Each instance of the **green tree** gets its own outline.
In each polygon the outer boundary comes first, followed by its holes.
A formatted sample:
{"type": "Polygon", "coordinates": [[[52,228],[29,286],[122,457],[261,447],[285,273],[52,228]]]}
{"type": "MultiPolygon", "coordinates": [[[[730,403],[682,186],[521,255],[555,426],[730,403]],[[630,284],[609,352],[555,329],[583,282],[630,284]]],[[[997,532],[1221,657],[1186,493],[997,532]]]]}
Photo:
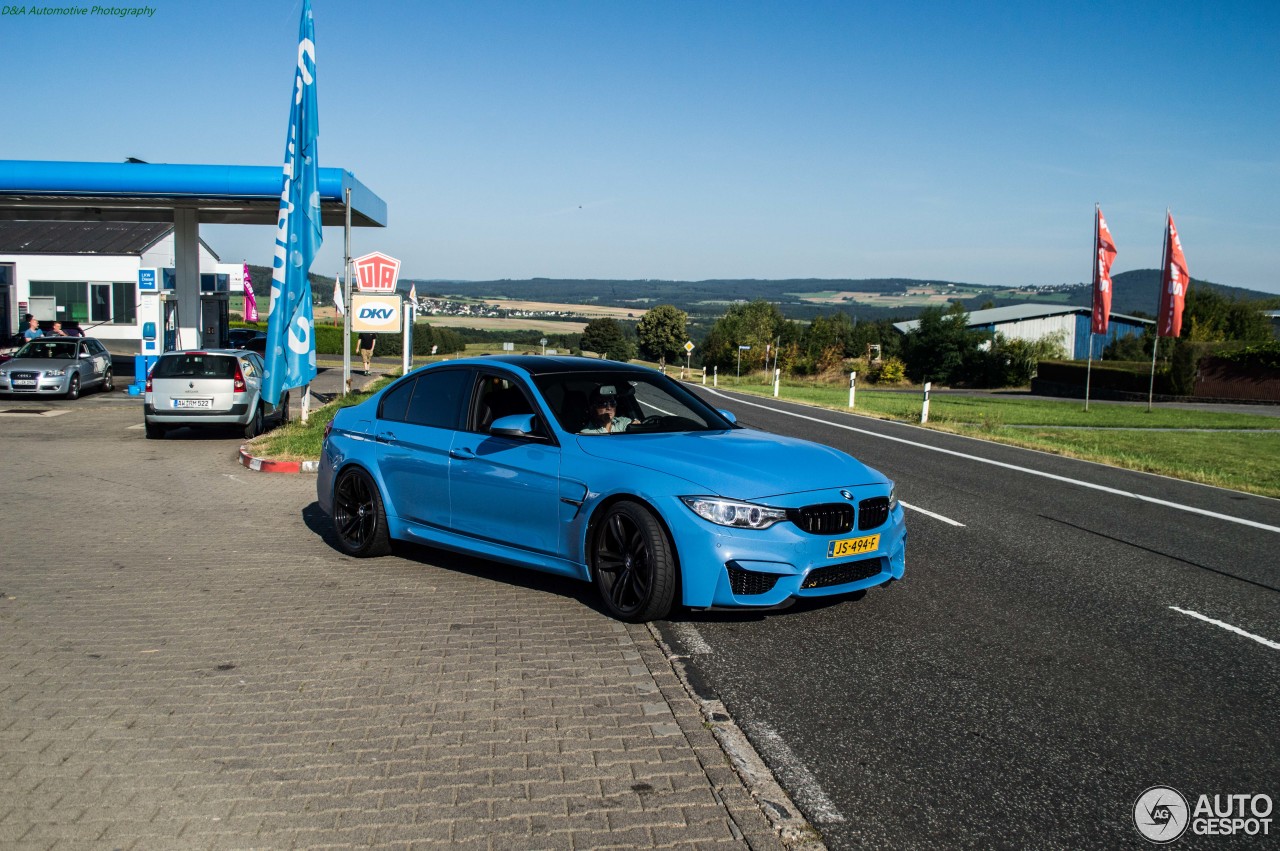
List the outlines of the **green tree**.
{"type": "Polygon", "coordinates": [[[988,333],[967,329],[968,315],[961,304],[956,303],[944,310],[941,306],[927,308],[920,314],[918,326],[906,335],[903,341],[903,354],[908,375],[913,382],[936,381],[947,385],[968,381],[970,371],[980,356],[979,345],[991,338],[988,333]]]}
{"type": "Polygon", "coordinates": [[[613,360],[626,361],[632,357],[632,346],[617,320],[610,318],[600,318],[590,321],[583,330],[581,344],[583,350],[595,352],[613,360]]]}
{"type": "Polygon", "coordinates": [[[683,353],[685,344],[688,340],[686,328],[688,314],[671,305],[658,305],[646,312],[637,325],[636,331],[641,350],[646,357],[657,360],[664,365],[669,360],[677,360],[683,353]]]}
{"type": "Polygon", "coordinates": [[[782,356],[779,364],[788,368],[797,357],[798,344],[803,334],[795,324],[788,321],[777,306],[761,299],[749,303],[733,305],[715,324],[704,341],[702,354],[704,364],[728,368],[737,366],[740,346],[750,346],[741,352],[741,365],[744,371],[762,368],[766,357],[776,343],[781,340],[782,356]]]}
{"type": "Polygon", "coordinates": [[[1198,285],[1193,281],[1187,292],[1184,307],[1181,338],[1198,342],[1242,341],[1247,342],[1264,342],[1272,339],[1269,322],[1262,311],[1266,309],[1265,302],[1254,302],[1231,299],[1208,287],[1198,285]]]}

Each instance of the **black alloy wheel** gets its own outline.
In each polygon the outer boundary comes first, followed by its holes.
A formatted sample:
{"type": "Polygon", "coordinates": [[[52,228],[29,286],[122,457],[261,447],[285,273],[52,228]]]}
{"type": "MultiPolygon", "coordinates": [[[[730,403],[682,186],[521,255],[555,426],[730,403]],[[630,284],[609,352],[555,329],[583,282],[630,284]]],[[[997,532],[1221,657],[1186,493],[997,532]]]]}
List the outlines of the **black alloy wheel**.
{"type": "Polygon", "coordinates": [[[340,549],[350,555],[361,557],[381,556],[391,552],[390,539],[383,504],[376,485],[363,468],[349,467],[340,473],[335,484],[334,495],[333,520],[340,549]]]}
{"type": "Polygon", "coordinates": [[[65,394],[67,399],[72,400],[78,399],[80,395],[81,381],[78,373],[73,373],[69,381],[68,389],[65,394]]]}
{"type": "Polygon", "coordinates": [[[674,550],[662,526],[651,512],[637,503],[625,501],[611,505],[598,525],[594,538],[591,562],[594,581],[610,614],[623,621],[638,623],[665,617],[672,609],[676,584],[674,550]]]}
{"type": "Polygon", "coordinates": [[[147,439],[163,439],[166,432],[165,426],[147,421],[144,423],[145,429],[145,435],[147,439]]]}

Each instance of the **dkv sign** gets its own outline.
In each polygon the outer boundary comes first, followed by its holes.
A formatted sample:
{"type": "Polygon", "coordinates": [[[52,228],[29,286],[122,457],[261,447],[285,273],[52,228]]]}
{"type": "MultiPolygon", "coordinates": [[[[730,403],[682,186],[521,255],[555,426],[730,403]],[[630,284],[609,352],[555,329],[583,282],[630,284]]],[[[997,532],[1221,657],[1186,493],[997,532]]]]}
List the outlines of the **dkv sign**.
{"type": "Polygon", "coordinates": [[[372,295],[360,293],[352,295],[352,329],[357,332],[366,332],[383,333],[400,331],[401,300],[398,295],[372,295]]]}

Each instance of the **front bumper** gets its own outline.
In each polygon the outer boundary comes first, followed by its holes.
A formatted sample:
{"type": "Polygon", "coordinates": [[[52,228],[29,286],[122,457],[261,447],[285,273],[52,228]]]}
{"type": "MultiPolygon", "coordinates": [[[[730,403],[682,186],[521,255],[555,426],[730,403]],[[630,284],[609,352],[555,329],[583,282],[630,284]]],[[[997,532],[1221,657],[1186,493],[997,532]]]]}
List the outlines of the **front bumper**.
{"type": "MultiPolygon", "coordinates": [[[[905,566],[906,527],[903,508],[897,506],[882,525],[871,529],[857,529],[834,535],[817,535],[804,532],[788,521],[763,530],[734,529],[713,524],[695,515],[677,499],[664,507],[663,517],[668,521],[680,560],[684,605],[694,608],[727,607],[775,607],[795,599],[848,594],[903,578],[905,566]],[[865,537],[879,534],[879,545],[873,550],[846,557],[828,558],[829,544],[836,540],[865,537]]],[[[838,501],[839,495],[813,493],[800,495],[809,503],[838,501]]]]}
{"type": "Polygon", "coordinates": [[[76,373],[72,372],[62,376],[48,376],[42,373],[35,373],[34,381],[34,386],[18,386],[15,382],[15,377],[11,375],[0,375],[0,393],[8,393],[16,395],[65,395],[69,388],[70,377],[76,373]]]}

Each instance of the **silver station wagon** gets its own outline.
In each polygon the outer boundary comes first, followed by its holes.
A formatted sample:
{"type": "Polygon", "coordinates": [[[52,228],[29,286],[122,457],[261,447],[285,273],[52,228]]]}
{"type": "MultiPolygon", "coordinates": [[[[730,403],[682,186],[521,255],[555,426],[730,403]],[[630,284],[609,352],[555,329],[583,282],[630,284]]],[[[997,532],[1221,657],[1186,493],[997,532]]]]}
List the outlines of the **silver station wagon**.
{"type": "Polygon", "coordinates": [[[257,353],[239,350],[168,351],[156,361],[147,378],[144,399],[144,416],[146,438],[161,439],[169,429],[192,426],[241,427],[246,438],[251,438],[262,432],[267,421],[273,420],[281,424],[289,420],[289,394],[284,392],[278,406],[271,406],[261,395],[264,364],[257,353]]]}

